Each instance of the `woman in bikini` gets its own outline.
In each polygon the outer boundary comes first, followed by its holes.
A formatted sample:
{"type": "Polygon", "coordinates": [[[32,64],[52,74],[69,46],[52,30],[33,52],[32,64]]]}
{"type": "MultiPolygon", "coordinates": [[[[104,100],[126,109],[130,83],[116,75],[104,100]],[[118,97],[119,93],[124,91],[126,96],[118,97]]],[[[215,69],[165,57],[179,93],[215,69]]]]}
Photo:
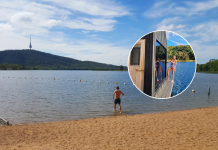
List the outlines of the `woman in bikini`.
{"type": "Polygon", "coordinates": [[[161,81],[162,79],[162,69],[160,65],[160,61],[161,62],[159,58],[157,57],[156,56],[155,67],[156,75],[157,81],[159,81],[158,76],[158,68],[160,70],[161,74],[161,81]]]}
{"type": "Polygon", "coordinates": [[[166,80],[169,81],[169,74],[172,68],[172,80],[171,81],[173,84],[174,80],[174,74],[176,70],[176,65],[177,63],[176,56],[172,56],[174,57],[171,59],[172,60],[166,63],[170,63],[171,61],[171,64],[167,72],[168,79],[166,80]]]}

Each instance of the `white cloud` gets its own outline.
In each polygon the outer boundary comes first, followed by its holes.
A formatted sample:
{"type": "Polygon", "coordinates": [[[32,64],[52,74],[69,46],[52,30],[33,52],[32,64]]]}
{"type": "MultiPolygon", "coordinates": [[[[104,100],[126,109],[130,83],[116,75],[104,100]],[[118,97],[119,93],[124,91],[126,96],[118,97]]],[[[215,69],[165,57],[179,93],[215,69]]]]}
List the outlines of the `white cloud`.
{"type": "Polygon", "coordinates": [[[104,63],[111,63],[119,65],[126,65],[129,49],[123,47],[108,43],[107,41],[95,41],[75,39],[70,39],[74,36],[67,35],[61,32],[57,31],[51,31],[50,29],[55,26],[58,26],[62,28],[73,29],[81,29],[80,33],[81,32],[88,34],[86,37],[92,37],[88,39],[91,39],[97,36],[97,34],[94,34],[90,31],[98,31],[107,32],[113,30],[114,26],[117,22],[113,17],[119,17],[125,14],[119,12],[123,10],[115,11],[118,7],[110,9],[110,6],[107,6],[110,11],[106,11],[104,15],[97,15],[97,13],[93,16],[80,17],[80,15],[74,16],[74,12],[73,12],[65,7],[57,8],[57,5],[42,4],[34,2],[30,2],[26,0],[14,1],[16,0],[13,0],[2,3],[0,7],[8,12],[5,17],[0,16],[0,20],[4,22],[0,24],[0,37],[1,41],[0,50],[11,49],[23,49],[28,48],[29,42],[29,35],[32,34],[32,39],[33,49],[39,50],[50,53],[65,56],[71,56],[76,59],[83,60],[97,61],[104,63]],[[112,62],[111,58],[115,58],[112,62]],[[117,53],[120,55],[113,55],[117,53]]]}
{"type": "Polygon", "coordinates": [[[180,25],[169,24],[171,25],[165,25],[165,24],[157,28],[157,30],[168,30],[172,31],[172,30],[184,28],[186,25],[178,24],[180,25]]]}
{"type": "Polygon", "coordinates": [[[171,24],[182,20],[184,20],[179,17],[173,17],[171,18],[166,18],[161,21],[157,26],[160,26],[166,24],[171,24]]]}
{"type": "Polygon", "coordinates": [[[175,27],[179,29],[182,28],[183,28],[187,25],[185,25],[180,24],[175,27]]]}
{"type": "Polygon", "coordinates": [[[90,32],[91,31],[83,30],[82,33],[86,34],[90,32]]]}
{"type": "Polygon", "coordinates": [[[1,2],[0,9],[1,14],[0,21],[10,22],[13,28],[17,29],[18,32],[23,32],[20,30],[25,30],[25,32],[32,32],[32,29],[46,30],[44,29],[39,29],[39,27],[46,28],[51,28],[55,26],[60,26],[72,29],[78,29],[100,31],[109,31],[113,30],[115,25],[117,21],[112,18],[118,17],[130,14],[129,13],[125,7],[117,3],[109,1],[103,1],[105,2],[93,0],[88,1],[84,0],[84,1],[80,0],[80,1],[76,0],[72,1],[67,0],[61,1],[57,0],[53,1],[48,0],[46,4],[39,1],[37,2],[32,2],[28,0],[22,0],[18,1],[14,0],[9,1],[5,1],[1,2]],[[80,17],[80,15],[75,16],[73,12],[80,13],[85,13],[91,15],[88,17],[80,17]]]}
{"type": "Polygon", "coordinates": [[[111,64],[113,61],[113,64],[120,65],[126,65],[127,63],[129,48],[126,47],[116,46],[112,44],[108,43],[102,43],[91,41],[80,41],[78,44],[69,46],[69,47],[64,49],[62,52],[73,56],[73,58],[81,60],[87,60],[111,64]],[[85,55],[85,53],[88,53],[88,55],[85,55]],[[121,63],[120,60],[123,60],[121,63]],[[116,54],[116,55],[113,54],[117,53],[116,54]],[[82,54],[80,53],[83,52],[82,54]],[[105,53],[106,52],[108,53],[105,53]]]}
{"type": "Polygon", "coordinates": [[[48,0],[40,0],[33,2],[29,0],[11,0],[7,1],[2,1],[0,5],[0,42],[1,40],[0,50],[13,49],[26,49],[29,45],[29,35],[32,35],[32,41],[33,49],[39,50],[50,53],[65,56],[71,56],[76,59],[95,61],[105,63],[109,63],[126,65],[129,49],[109,43],[107,40],[97,39],[100,41],[96,41],[98,33],[95,31],[102,32],[108,32],[114,30],[115,26],[117,22],[116,18],[130,14],[127,8],[121,4],[114,1],[86,0],[56,0],[52,1],[48,0]],[[71,34],[72,29],[79,29],[79,33],[83,32],[86,39],[81,40],[81,37],[78,38],[71,34]],[[115,58],[112,62],[111,58],[115,58]],[[84,54],[89,53],[89,56],[84,54]],[[118,52],[118,55],[113,55],[118,52]],[[126,55],[122,54],[126,53],[126,55]]]}
{"type": "Polygon", "coordinates": [[[14,30],[12,26],[8,23],[3,24],[5,23],[0,23],[0,33],[2,34],[4,32],[9,33],[14,30]]]}
{"type": "Polygon", "coordinates": [[[183,38],[185,37],[183,37],[177,33],[173,32],[166,32],[167,40],[168,40],[176,44],[177,45],[188,45],[187,41],[183,38]]]}
{"type": "Polygon", "coordinates": [[[182,2],[187,6],[181,7],[183,6],[179,6],[175,3],[165,2],[158,2],[153,5],[150,9],[143,13],[144,16],[150,18],[154,18],[161,17],[165,15],[183,15],[185,16],[196,15],[200,14],[201,15],[205,13],[207,11],[218,7],[218,0],[208,0],[210,1],[200,2],[182,2]]]}
{"type": "Polygon", "coordinates": [[[46,18],[55,17],[59,18],[63,18],[68,15],[72,15],[73,14],[69,11],[64,9],[61,9],[51,5],[44,4],[33,2],[26,0],[18,0],[20,1],[15,0],[12,0],[8,1],[2,1],[0,7],[1,8],[0,10],[1,14],[0,19],[2,21],[6,21],[10,20],[13,15],[17,13],[24,12],[30,12],[35,14],[39,14],[46,17],[46,18]]]}
{"type": "Polygon", "coordinates": [[[182,20],[184,20],[179,17],[174,17],[172,18],[168,18],[164,19],[158,24],[157,25],[157,30],[172,30],[184,28],[186,25],[180,24],[182,23],[178,24],[178,23],[182,21],[182,20]],[[177,24],[179,25],[174,25],[177,24]]]}
{"type": "Polygon", "coordinates": [[[30,28],[28,27],[32,28],[29,26],[38,26],[47,27],[49,28],[57,25],[63,22],[61,20],[49,19],[48,19],[43,16],[39,14],[37,14],[30,12],[19,12],[21,13],[17,13],[12,16],[10,20],[11,23],[17,25],[15,26],[30,28]]]}
{"type": "Polygon", "coordinates": [[[201,42],[195,41],[190,41],[190,45],[191,45],[195,53],[197,60],[197,61],[203,59],[209,60],[210,59],[215,57],[216,59],[218,55],[217,46],[218,48],[218,44],[210,45],[202,44],[201,42]]]}
{"type": "Polygon", "coordinates": [[[208,42],[215,41],[216,44],[218,39],[218,21],[211,21],[209,22],[204,22],[200,24],[197,25],[189,30],[188,31],[192,32],[192,36],[193,36],[198,39],[198,42],[208,42]]]}
{"type": "Polygon", "coordinates": [[[83,29],[87,30],[102,31],[109,31],[113,30],[114,26],[114,25],[116,22],[116,20],[108,19],[99,19],[93,18],[95,19],[91,18],[93,19],[85,18],[80,18],[82,19],[73,20],[64,22],[63,25],[64,26],[65,26],[72,29],[83,29]]]}
{"type": "Polygon", "coordinates": [[[52,20],[48,20],[44,22],[41,22],[40,26],[47,27],[51,28],[51,27],[59,25],[63,22],[60,20],[50,19],[52,20]]]}
{"type": "Polygon", "coordinates": [[[62,48],[67,46],[67,44],[65,43],[61,43],[59,44],[55,44],[55,47],[62,47],[62,48]]]}
{"type": "Polygon", "coordinates": [[[77,11],[82,13],[87,14],[94,16],[111,17],[118,17],[130,14],[127,10],[128,9],[118,3],[113,2],[115,1],[103,0],[105,1],[99,0],[41,0],[53,3],[69,9],[72,11],[77,11]]]}
{"type": "Polygon", "coordinates": [[[0,21],[9,21],[12,16],[19,11],[9,8],[5,8],[0,6],[0,15],[1,13],[0,17],[0,21]]]}
{"type": "Polygon", "coordinates": [[[166,32],[167,39],[169,39],[173,37],[178,36],[178,35],[173,32],[166,32]]]}
{"type": "Polygon", "coordinates": [[[93,34],[88,36],[92,37],[96,37],[98,35],[95,34],[93,34]]]}
{"type": "Polygon", "coordinates": [[[166,2],[158,2],[152,6],[149,10],[143,13],[144,16],[147,17],[151,18],[155,18],[170,14],[180,14],[180,15],[184,14],[187,10],[187,8],[176,6],[176,4],[174,3],[169,4],[166,2]]]}
{"type": "Polygon", "coordinates": [[[198,3],[194,2],[185,2],[190,9],[189,14],[189,15],[198,14],[199,12],[203,12],[214,8],[218,7],[218,0],[207,0],[209,1],[201,2],[196,2],[198,3]]]}
{"type": "Polygon", "coordinates": [[[161,21],[161,22],[156,25],[157,28],[155,29],[160,30],[166,30],[175,32],[179,34],[184,37],[188,37],[191,36],[187,33],[186,29],[187,31],[187,24],[181,24],[186,21],[183,18],[179,17],[173,17],[171,18],[166,18],[161,21]]]}
{"type": "Polygon", "coordinates": [[[33,49],[64,56],[72,56],[76,59],[96,61],[104,63],[109,63],[126,65],[126,61],[127,56],[122,55],[121,57],[114,57],[115,53],[123,54],[125,50],[128,56],[128,50],[125,48],[116,46],[100,39],[100,42],[87,40],[82,41],[73,36],[69,33],[59,32],[63,30],[77,29],[86,34],[85,37],[91,39],[92,39],[98,35],[90,31],[95,31],[108,32],[114,30],[114,27],[118,21],[114,17],[121,17],[129,14],[128,9],[120,4],[113,1],[105,0],[107,1],[91,0],[88,1],[84,0],[76,0],[72,1],[66,0],[60,1],[56,0],[54,1],[46,0],[46,4],[43,0],[34,2],[28,0],[11,0],[9,1],[2,1],[0,5],[0,34],[0,39],[1,41],[0,50],[11,49],[24,49],[28,48],[29,42],[29,35],[32,35],[32,39],[33,49]],[[89,51],[89,55],[84,55],[84,54],[89,51]],[[112,56],[116,60],[111,61],[112,56]],[[106,50],[108,54],[104,54],[106,50]],[[125,61],[120,62],[121,59],[125,61]]]}
{"type": "Polygon", "coordinates": [[[15,14],[11,17],[10,22],[13,23],[26,23],[24,24],[28,23],[26,24],[31,23],[33,22],[33,18],[35,18],[35,14],[30,12],[23,12],[15,14]]]}

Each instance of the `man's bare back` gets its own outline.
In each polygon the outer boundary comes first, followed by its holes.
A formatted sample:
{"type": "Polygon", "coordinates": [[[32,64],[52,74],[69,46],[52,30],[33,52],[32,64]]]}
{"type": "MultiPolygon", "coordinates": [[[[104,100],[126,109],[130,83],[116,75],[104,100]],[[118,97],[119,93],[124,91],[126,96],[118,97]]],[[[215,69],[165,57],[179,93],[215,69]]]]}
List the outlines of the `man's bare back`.
{"type": "Polygon", "coordinates": [[[123,91],[117,90],[115,90],[113,96],[115,95],[115,99],[120,99],[120,95],[125,95],[121,92],[123,91]]]}
{"type": "Polygon", "coordinates": [[[120,95],[123,95],[124,97],[124,93],[123,92],[119,90],[119,86],[117,86],[116,89],[113,94],[113,98],[114,100],[114,96],[115,94],[114,107],[114,111],[116,111],[116,104],[118,104],[120,111],[120,113],[122,113],[121,110],[121,104],[120,95]]]}

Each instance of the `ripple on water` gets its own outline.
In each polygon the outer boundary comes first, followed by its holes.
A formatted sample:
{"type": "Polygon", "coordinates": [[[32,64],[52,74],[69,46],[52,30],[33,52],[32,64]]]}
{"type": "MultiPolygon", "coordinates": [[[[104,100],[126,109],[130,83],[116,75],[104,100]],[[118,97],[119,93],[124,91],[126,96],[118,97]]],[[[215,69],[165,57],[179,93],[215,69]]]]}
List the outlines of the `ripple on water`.
{"type": "MultiPolygon", "coordinates": [[[[218,106],[217,96],[218,98],[217,74],[211,74],[197,73],[196,77],[191,85],[185,92],[174,98],[161,100],[147,97],[139,91],[133,86],[128,74],[128,72],[110,71],[1,71],[0,78],[0,83],[5,86],[0,86],[0,116],[14,124],[18,124],[40,122],[58,121],[88,118],[114,116],[120,116],[119,111],[115,113],[113,111],[113,105],[112,94],[116,87],[115,83],[116,81],[125,95],[126,96],[121,97],[121,102],[123,115],[127,115],[149,113],[154,113],[186,109],[191,109],[201,107],[218,106]],[[9,76],[13,74],[14,80],[3,79],[2,76],[9,76]],[[208,86],[211,86],[211,94],[209,98],[207,94],[208,86]],[[67,81],[65,79],[75,79],[75,82],[67,81]],[[80,84],[79,79],[83,81],[87,80],[88,81],[80,84]],[[24,79],[25,76],[33,78],[31,79],[24,79]],[[192,93],[191,89],[195,89],[196,93],[192,93]],[[54,77],[61,80],[53,80],[54,77]],[[23,77],[22,81],[19,77],[23,77]],[[33,81],[36,77],[38,79],[33,81]],[[102,83],[98,84],[100,80],[102,83]],[[92,80],[95,82],[90,83],[92,80]],[[107,84],[108,81],[111,84],[107,84]]],[[[179,83],[178,86],[174,86],[175,92],[178,92],[185,87],[186,83],[189,84],[188,80],[176,80],[175,83],[179,83]]],[[[182,78],[183,73],[181,73],[182,78]]]]}

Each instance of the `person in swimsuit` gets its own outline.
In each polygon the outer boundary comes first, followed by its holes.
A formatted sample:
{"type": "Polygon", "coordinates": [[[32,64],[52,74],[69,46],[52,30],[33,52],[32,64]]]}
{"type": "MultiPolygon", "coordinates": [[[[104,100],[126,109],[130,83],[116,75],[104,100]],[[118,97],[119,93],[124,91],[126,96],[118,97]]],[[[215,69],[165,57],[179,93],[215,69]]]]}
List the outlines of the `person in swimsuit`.
{"type": "Polygon", "coordinates": [[[156,56],[155,67],[156,75],[157,81],[159,81],[158,76],[158,68],[160,70],[161,74],[161,81],[162,79],[162,69],[160,65],[160,61],[161,62],[159,58],[157,57],[156,56]]]}
{"type": "Polygon", "coordinates": [[[123,92],[119,90],[119,86],[117,86],[116,89],[113,94],[114,106],[114,111],[116,111],[116,104],[118,104],[120,112],[121,113],[122,113],[121,110],[121,104],[120,106],[121,102],[120,95],[123,95],[124,97],[124,93],[123,92]],[[114,98],[114,94],[115,96],[115,101],[114,98]]]}
{"type": "Polygon", "coordinates": [[[172,56],[174,57],[171,59],[172,60],[166,63],[170,63],[171,61],[171,64],[167,72],[168,79],[166,80],[169,81],[169,74],[172,68],[172,80],[171,81],[173,84],[174,80],[174,74],[176,70],[176,65],[177,63],[176,56],[172,56]]]}

